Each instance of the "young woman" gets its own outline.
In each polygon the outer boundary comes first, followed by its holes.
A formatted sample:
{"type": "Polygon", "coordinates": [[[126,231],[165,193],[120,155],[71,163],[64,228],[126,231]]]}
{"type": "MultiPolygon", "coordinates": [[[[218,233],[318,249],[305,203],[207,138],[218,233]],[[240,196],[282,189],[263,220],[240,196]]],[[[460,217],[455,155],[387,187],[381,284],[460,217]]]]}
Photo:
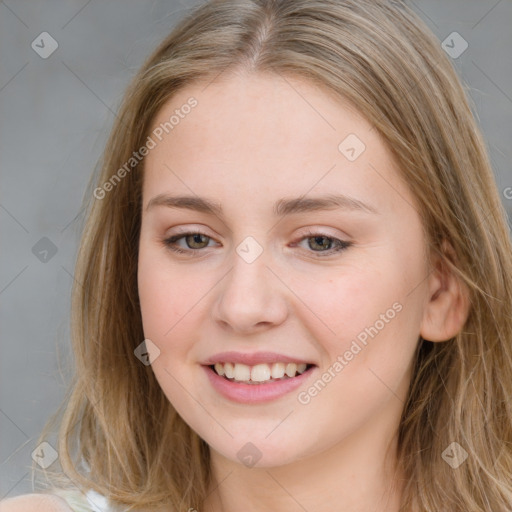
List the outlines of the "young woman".
{"type": "MultiPolygon", "coordinates": [[[[106,148],[102,169],[93,186],[75,277],[73,349],[76,359],[76,378],[60,419],[58,451],[62,471],[47,475],[50,483],[44,493],[6,501],[4,510],[145,510],[231,512],[240,510],[402,512],[503,512],[512,510],[512,315],[512,248],[506,220],[483,143],[461,85],[442,46],[410,9],[393,0],[224,0],[205,3],[179,25],[146,62],[128,90],[106,148]]],[[[40,438],[47,439],[51,423],[40,438]]]]}

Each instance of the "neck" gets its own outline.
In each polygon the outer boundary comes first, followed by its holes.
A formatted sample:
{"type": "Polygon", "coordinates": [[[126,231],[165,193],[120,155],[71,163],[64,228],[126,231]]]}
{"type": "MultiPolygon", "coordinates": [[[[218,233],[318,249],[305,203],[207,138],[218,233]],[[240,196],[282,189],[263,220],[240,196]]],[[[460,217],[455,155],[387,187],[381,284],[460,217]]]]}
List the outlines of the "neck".
{"type": "Polygon", "coordinates": [[[296,512],[300,510],[320,510],[327,512],[346,510],[353,512],[399,512],[403,476],[396,467],[397,425],[378,421],[384,418],[373,418],[367,424],[327,451],[314,454],[283,466],[263,468],[248,468],[232,461],[211,450],[213,480],[202,510],[209,512],[237,512],[242,509],[247,512],[259,512],[269,510],[278,510],[284,512],[296,512]],[[382,427],[389,424],[389,428],[382,427]]]}

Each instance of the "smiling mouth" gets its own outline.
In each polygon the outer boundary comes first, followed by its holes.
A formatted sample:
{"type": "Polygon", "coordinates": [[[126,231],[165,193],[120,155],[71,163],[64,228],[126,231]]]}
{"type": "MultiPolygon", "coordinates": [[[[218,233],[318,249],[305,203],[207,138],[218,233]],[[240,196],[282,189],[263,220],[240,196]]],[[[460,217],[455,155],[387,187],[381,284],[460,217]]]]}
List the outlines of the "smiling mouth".
{"type": "Polygon", "coordinates": [[[217,363],[208,367],[217,374],[231,382],[246,384],[255,384],[253,385],[263,384],[290,379],[292,379],[308,371],[316,365],[311,364],[299,363],[282,363],[278,362],[270,364],[263,363],[252,366],[238,363],[217,363]]]}

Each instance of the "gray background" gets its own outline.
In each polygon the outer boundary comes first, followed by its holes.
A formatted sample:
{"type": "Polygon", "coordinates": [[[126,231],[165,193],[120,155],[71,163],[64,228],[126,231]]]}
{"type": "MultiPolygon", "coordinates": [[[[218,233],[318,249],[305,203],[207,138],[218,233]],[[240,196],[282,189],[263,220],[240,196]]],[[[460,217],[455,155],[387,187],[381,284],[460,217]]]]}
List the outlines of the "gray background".
{"type": "MultiPolygon", "coordinates": [[[[69,308],[74,262],[81,222],[80,206],[89,178],[101,152],[124,88],[140,64],[183,14],[199,1],[123,0],[104,2],[98,0],[38,1],[0,0],[0,150],[1,166],[0,227],[2,239],[0,278],[1,355],[0,362],[0,499],[32,491],[29,469],[37,437],[44,423],[60,402],[70,375],[69,370],[60,372],[57,356],[69,361],[69,308]],[[60,45],[48,59],[42,59],[31,47],[32,40],[46,30],[60,45]],[[42,247],[50,250],[46,256],[40,252],[42,247]]],[[[512,185],[512,30],[512,0],[414,0],[411,4],[441,41],[455,30],[469,43],[468,49],[453,62],[468,87],[489,148],[503,203],[512,219],[512,200],[505,197],[504,190],[512,185]]]]}

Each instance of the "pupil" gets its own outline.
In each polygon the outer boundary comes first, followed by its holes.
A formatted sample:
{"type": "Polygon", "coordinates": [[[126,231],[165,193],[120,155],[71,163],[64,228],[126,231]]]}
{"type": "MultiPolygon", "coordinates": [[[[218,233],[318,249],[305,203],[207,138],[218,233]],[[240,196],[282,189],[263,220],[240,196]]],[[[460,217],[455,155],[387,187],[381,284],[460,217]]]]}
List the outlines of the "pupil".
{"type": "MultiPolygon", "coordinates": [[[[201,245],[202,243],[204,244],[204,242],[201,241],[201,237],[203,237],[203,235],[201,234],[196,234],[192,235],[189,235],[188,239],[190,240],[191,238],[192,246],[195,244],[201,245]]],[[[191,243],[187,244],[190,245],[190,244],[191,243]]]]}
{"type": "Polygon", "coordinates": [[[319,245],[322,248],[328,248],[328,247],[330,244],[327,237],[322,236],[320,237],[313,237],[315,244],[319,245]],[[326,243],[322,243],[323,240],[326,243]]]}

